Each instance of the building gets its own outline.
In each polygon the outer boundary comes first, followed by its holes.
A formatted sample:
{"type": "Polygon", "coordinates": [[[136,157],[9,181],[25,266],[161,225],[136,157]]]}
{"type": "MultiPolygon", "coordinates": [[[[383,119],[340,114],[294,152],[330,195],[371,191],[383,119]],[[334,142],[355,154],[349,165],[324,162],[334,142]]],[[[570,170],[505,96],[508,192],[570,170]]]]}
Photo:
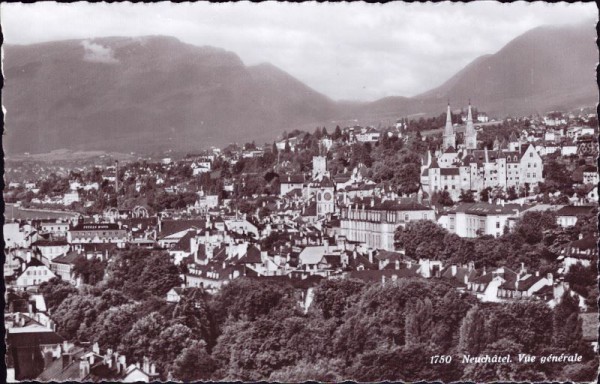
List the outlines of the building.
{"type": "Polygon", "coordinates": [[[473,238],[482,235],[492,235],[497,237],[503,234],[505,229],[512,226],[512,222],[527,208],[517,204],[491,204],[481,203],[464,203],[448,213],[445,221],[440,220],[440,224],[450,232],[456,234],[461,237],[473,238]]]}
{"type": "Polygon", "coordinates": [[[45,282],[57,276],[45,265],[40,261],[34,258],[32,258],[30,262],[28,262],[25,269],[17,279],[15,284],[17,289],[26,289],[36,287],[45,282]]]}
{"type": "Polygon", "coordinates": [[[405,225],[409,222],[419,220],[435,220],[435,212],[430,208],[418,203],[402,203],[392,200],[383,200],[376,198],[367,198],[350,204],[340,210],[340,233],[350,241],[355,241],[365,243],[367,247],[391,251],[395,250],[394,241],[394,234],[397,228],[405,225]]]}
{"type": "Polygon", "coordinates": [[[114,223],[98,223],[90,224],[80,223],[69,230],[67,234],[67,240],[69,244],[103,243],[116,243],[120,247],[124,246],[127,240],[127,231],[118,224],[114,223]]]}
{"type": "Polygon", "coordinates": [[[435,192],[447,191],[454,200],[458,199],[462,190],[469,190],[479,192],[486,188],[499,188],[505,190],[512,187],[517,190],[528,187],[531,191],[538,183],[543,182],[543,161],[533,145],[529,144],[523,152],[502,150],[491,151],[486,148],[482,150],[473,150],[457,152],[450,148],[435,158],[429,154],[423,161],[421,177],[421,183],[425,192],[431,196],[435,192]]]}
{"type": "Polygon", "coordinates": [[[75,191],[70,193],[65,193],[63,197],[63,205],[68,206],[72,204],[73,203],[81,201],[79,195],[77,191],[75,191]]]}
{"type": "Polygon", "coordinates": [[[322,216],[336,212],[335,211],[335,185],[328,177],[324,177],[319,184],[317,192],[317,216],[322,216]]]}

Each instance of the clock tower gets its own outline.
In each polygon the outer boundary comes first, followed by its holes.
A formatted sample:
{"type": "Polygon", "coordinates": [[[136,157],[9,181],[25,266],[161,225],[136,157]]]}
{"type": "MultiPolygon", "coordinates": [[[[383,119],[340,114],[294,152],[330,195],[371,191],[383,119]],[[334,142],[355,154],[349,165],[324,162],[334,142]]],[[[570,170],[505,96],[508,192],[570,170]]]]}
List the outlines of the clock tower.
{"type": "Polygon", "coordinates": [[[335,209],[335,185],[328,177],[324,177],[321,181],[318,188],[317,193],[317,215],[322,216],[326,215],[330,213],[334,213],[335,209]]]}

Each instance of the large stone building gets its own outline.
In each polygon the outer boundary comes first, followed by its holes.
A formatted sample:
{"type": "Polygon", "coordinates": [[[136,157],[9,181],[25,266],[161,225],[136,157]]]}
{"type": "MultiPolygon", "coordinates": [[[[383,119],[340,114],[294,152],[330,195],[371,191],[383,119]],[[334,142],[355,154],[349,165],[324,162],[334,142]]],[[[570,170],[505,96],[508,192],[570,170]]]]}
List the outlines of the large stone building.
{"type": "Polygon", "coordinates": [[[340,232],[347,240],[365,243],[368,248],[394,251],[394,234],[396,229],[411,221],[420,220],[435,220],[435,212],[430,208],[414,202],[410,203],[401,203],[391,200],[383,201],[377,198],[368,198],[361,200],[357,200],[340,210],[340,232]]]}
{"type": "Polygon", "coordinates": [[[451,113],[448,107],[447,120],[443,138],[443,150],[432,156],[430,152],[425,156],[421,169],[421,182],[424,191],[431,195],[444,190],[448,191],[453,199],[458,199],[462,190],[470,190],[478,192],[486,188],[500,188],[505,190],[513,186],[517,191],[522,188],[528,188],[532,190],[538,183],[543,181],[543,163],[542,159],[532,144],[522,144],[519,140],[515,143],[511,142],[509,148],[498,148],[494,150],[482,149],[477,149],[477,135],[473,123],[470,104],[469,107],[464,148],[456,149],[453,145],[455,141],[455,133],[451,123],[451,113]]]}

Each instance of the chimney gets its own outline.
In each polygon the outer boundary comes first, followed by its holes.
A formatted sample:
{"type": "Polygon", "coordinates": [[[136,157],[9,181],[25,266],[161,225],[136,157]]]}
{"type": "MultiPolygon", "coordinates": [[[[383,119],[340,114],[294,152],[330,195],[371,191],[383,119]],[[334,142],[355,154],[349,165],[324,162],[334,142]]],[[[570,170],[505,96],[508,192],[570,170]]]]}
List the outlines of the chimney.
{"type": "Polygon", "coordinates": [[[62,358],[62,369],[64,370],[71,362],[71,355],[68,353],[63,353],[62,358]]]}
{"type": "Polygon", "coordinates": [[[99,346],[97,342],[94,342],[94,343],[92,347],[92,352],[97,355],[100,355],[100,351],[99,346]]]}
{"type": "Polygon", "coordinates": [[[118,358],[118,370],[116,371],[120,372],[125,373],[126,369],[126,356],[122,355],[119,355],[118,358]]]}
{"type": "Polygon", "coordinates": [[[150,366],[150,375],[156,375],[156,368],[155,363],[152,363],[150,366]]]}
{"type": "Polygon", "coordinates": [[[386,279],[385,275],[382,275],[382,279],[381,281],[382,285],[385,285],[386,279]]]}
{"type": "Polygon", "coordinates": [[[483,268],[482,275],[486,275],[486,267],[484,266],[483,268]]]}
{"type": "Polygon", "coordinates": [[[395,269],[398,270],[400,269],[400,261],[397,259],[395,262],[395,269]]]}
{"type": "Polygon", "coordinates": [[[552,273],[548,273],[547,276],[547,280],[548,280],[550,285],[553,285],[553,275],[552,273]]]}
{"type": "Polygon", "coordinates": [[[474,269],[474,262],[472,261],[471,260],[468,264],[468,268],[469,272],[473,271],[474,269]]]}
{"type": "Polygon", "coordinates": [[[517,276],[517,280],[515,282],[515,290],[518,291],[519,287],[519,280],[517,276]]]}
{"type": "Polygon", "coordinates": [[[370,250],[368,251],[369,263],[371,263],[372,265],[373,261],[373,255],[374,251],[373,250],[370,250]]]}
{"type": "Polygon", "coordinates": [[[90,362],[85,359],[82,359],[80,362],[80,366],[79,370],[80,376],[79,374],[80,379],[83,379],[89,375],[90,369],[90,362]]]}
{"type": "Polygon", "coordinates": [[[143,358],[143,364],[142,369],[145,373],[149,373],[150,369],[150,365],[149,360],[145,355],[143,358]]]}
{"type": "Polygon", "coordinates": [[[451,268],[451,273],[453,277],[457,274],[457,267],[456,265],[452,265],[451,268]]]}

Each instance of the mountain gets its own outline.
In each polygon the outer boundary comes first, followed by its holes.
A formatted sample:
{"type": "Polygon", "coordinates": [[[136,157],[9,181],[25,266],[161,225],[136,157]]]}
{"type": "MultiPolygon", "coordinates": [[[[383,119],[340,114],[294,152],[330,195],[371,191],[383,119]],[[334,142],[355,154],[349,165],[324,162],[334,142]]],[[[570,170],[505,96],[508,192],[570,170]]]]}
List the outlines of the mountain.
{"type": "Polygon", "coordinates": [[[595,30],[586,24],[567,26],[548,26],[536,28],[527,32],[513,40],[496,53],[479,57],[439,87],[414,97],[428,104],[436,102],[444,103],[449,99],[464,105],[469,98],[481,109],[498,115],[541,113],[554,109],[562,109],[579,106],[583,103],[594,104],[599,100],[595,74],[598,55],[595,30]]]}
{"type": "Polygon", "coordinates": [[[6,153],[41,152],[59,148],[134,151],[146,151],[170,148],[189,150],[251,138],[258,141],[276,138],[288,125],[297,126],[325,119],[335,114],[336,105],[332,100],[316,92],[284,72],[269,64],[246,67],[236,54],[217,48],[192,46],[168,37],[146,37],[142,38],[109,38],[55,42],[24,46],[6,46],[4,68],[5,79],[4,102],[7,111],[5,149],[6,153]]]}
{"type": "Polygon", "coordinates": [[[47,152],[54,149],[130,151],[142,152],[169,149],[187,151],[237,141],[271,141],[282,133],[296,128],[313,130],[318,125],[389,122],[404,116],[443,113],[448,98],[455,107],[465,106],[469,98],[478,109],[494,116],[517,115],[596,104],[598,96],[594,70],[598,59],[594,29],[585,25],[537,28],[518,37],[494,54],[479,57],[439,87],[414,97],[389,97],[372,102],[336,102],[315,91],[272,64],[246,66],[236,54],[218,48],[192,46],[170,37],[154,36],[138,38],[120,37],[61,41],[22,46],[4,46],[4,76],[3,103],[6,108],[4,150],[9,154],[47,152]]]}

